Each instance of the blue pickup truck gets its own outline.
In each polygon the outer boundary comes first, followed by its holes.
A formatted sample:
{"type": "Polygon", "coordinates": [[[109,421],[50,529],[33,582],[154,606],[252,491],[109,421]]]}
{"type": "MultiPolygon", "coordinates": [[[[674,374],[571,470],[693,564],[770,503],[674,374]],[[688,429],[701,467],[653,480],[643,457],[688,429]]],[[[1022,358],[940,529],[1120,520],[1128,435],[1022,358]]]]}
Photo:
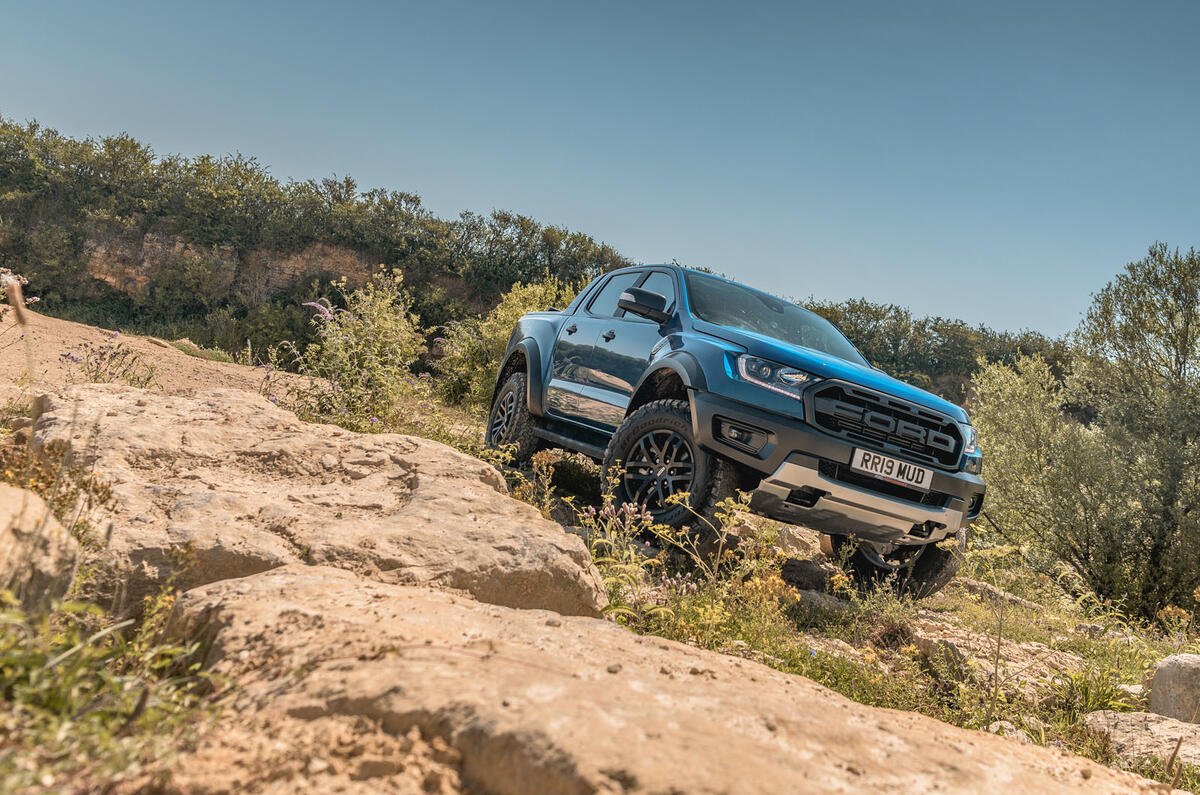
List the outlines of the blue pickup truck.
{"type": "Polygon", "coordinates": [[[564,309],[528,313],[516,323],[497,377],[486,442],[510,448],[521,461],[545,444],[562,447],[596,458],[617,483],[617,499],[641,504],[661,523],[681,528],[739,490],[751,492],[750,508],[762,515],[822,532],[825,551],[845,559],[856,577],[867,584],[887,577],[918,597],[936,591],[952,578],[960,563],[965,527],[981,512],[985,491],[976,433],[962,408],[877,370],[833,324],[793,303],[729,280],[674,265],[647,265],[608,272],[595,280],[564,309]],[[669,497],[687,491],[689,506],[669,497]]]}

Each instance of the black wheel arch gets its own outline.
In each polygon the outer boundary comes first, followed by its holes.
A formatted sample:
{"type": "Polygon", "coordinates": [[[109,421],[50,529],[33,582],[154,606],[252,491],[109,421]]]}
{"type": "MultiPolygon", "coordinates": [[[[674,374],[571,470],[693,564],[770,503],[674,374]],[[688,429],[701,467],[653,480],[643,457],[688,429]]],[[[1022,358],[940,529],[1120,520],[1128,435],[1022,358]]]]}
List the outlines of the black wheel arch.
{"type": "Polygon", "coordinates": [[[543,363],[541,358],[540,347],[536,339],[528,337],[517,342],[510,348],[498,373],[493,390],[492,399],[493,405],[502,386],[513,373],[523,371],[526,375],[526,400],[530,413],[536,416],[542,416],[543,376],[543,363]]]}
{"type": "Polygon", "coordinates": [[[705,388],[703,372],[698,363],[691,355],[680,352],[673,352],[654,361],[646,370],[635,389],[625,413],[626,417],[645,405],[656,400],[667,399],[684,400],[691,404],[691,390],[705,388]]]}

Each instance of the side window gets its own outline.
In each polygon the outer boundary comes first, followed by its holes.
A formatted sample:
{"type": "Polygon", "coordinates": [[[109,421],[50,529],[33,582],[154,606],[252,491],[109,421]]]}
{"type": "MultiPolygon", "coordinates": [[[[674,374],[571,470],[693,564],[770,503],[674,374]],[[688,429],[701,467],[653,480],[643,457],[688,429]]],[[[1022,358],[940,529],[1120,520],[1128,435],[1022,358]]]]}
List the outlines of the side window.
{"type": "Polygon", "coordinates": [[[666,299],[665,309],[668,313],[673,310],[676,299],[675,294],[674,280],[670,274],[660,271],[655,271],[650,274],[640,288],[663,295],[666,299]]]}
{"type": "Polygon", "coordinates": [[[588,309],[591,314],[605,316],[614,316],[618,310],[617,303],[622,292],[633,285],[643,276],[643,272],[632,272],[612,276],[591,302],[588,309]]]}

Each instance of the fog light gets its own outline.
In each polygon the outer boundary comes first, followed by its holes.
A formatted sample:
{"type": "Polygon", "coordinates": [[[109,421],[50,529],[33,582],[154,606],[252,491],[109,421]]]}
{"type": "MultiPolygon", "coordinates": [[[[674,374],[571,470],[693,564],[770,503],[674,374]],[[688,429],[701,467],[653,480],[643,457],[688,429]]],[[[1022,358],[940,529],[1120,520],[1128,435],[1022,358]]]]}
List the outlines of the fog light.
{"type": "Polygon", "coordinates": [[[735,424],[721,418],[718,425],[718,435],[731,445],[755,453],[760,452],[767,440],[767,436],[764,431],[735,424]]]}

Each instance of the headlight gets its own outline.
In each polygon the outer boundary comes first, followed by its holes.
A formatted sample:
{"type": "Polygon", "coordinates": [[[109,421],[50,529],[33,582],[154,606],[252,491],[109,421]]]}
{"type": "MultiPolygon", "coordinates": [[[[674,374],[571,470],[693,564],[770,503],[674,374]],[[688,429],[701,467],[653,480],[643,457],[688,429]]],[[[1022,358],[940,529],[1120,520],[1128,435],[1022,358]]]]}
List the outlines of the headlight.
{"type": "Polygon", "coordinates": [[[801,399],[803,389],[809,384],[820,379],[812,374],[787,366],[756,357],[743,354],[738,357],[737,362],[738,373],[742,379],[766,388],[797,399],[801,399]]]}
{"type": "Polygon", "coordinates": [[[978,451],[978,437],[976,429],[972,426],[968,424],[963,424],[959,423],[959,428],[964,440],[964,444],[963,453],[969,455],[973,454],[978,451]]]}

